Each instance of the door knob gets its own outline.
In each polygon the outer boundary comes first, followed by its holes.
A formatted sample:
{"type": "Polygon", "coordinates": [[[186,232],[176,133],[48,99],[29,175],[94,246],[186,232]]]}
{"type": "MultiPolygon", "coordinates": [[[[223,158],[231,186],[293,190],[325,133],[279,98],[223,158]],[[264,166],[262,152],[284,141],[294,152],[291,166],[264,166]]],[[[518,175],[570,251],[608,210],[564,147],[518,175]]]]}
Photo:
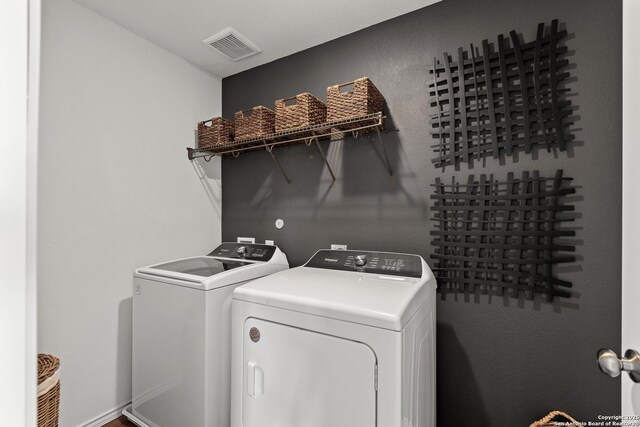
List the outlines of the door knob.
{"type": "Polygon", "coordinates": [[[624,358],[619,358],[617,354],[612,350],[608,349],[600,349],[597,356],[599,369],[605,374],[612,377],[618,377],[622,371],[627,372],[632,380],[637,383],[640,383],[640,353],[629,348],[625,353],[624,358]]]}

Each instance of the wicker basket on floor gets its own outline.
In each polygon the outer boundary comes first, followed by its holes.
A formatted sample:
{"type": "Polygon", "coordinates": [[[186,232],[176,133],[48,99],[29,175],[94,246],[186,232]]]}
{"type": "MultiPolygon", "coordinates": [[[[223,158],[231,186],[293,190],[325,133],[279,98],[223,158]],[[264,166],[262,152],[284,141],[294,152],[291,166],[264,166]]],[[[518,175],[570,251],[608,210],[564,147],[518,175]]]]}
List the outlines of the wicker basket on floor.
{"type": "Polygon", "coordinates": [[[198,149],[213,149],[217,147],[221,147],[232,143],[234,136],[234,123],[231,121],[220,117],[216,117],[206,121],[199,122],[197,126],[198,140],[198,149]]]}
{"type": "Polygon", "coordinates": [[[260,137],[274,133],[275,129],[275,112],[263,106],[256,106],[249,110],[245,110],[235,113],[235,140],[237,141],[260,137]],[[250,110],[251,114],[247,115],[247,114],[250,110]]]}
{"type": "Polygon", "coordinates": [[[547,415],[543,418],[531,424],[529,427],[545,427],[568,426],[581,426],[585,425],[577,421],[566,413],[559,411],[552,411],[547,415]]]}
{"type": "Polygon", "coordinates": [[[383,108],[384,98],[368,77],[363,77],[353,81],[337,85],[331,86],[327,88],[327,119],[329,122],[363,116],[375,113],[381,112],[383,108]]]}
{"type": "Polygon", "coordinates": [[[275,101],[275,131],[280,132],[309,126],[326,122],[327,110],[325,104],[309,93],[303,93],[290,98],[287,98],[275,101]]]}
{"type": "Polygon", "coordinates": [[[59,372],[60,362],[58,358],[54,356],[46,354],[39,354],[38,359],[37,380],[38,384],[37,405],[37,427],[58,427],[60,395],[60,385],[59,372]]]}

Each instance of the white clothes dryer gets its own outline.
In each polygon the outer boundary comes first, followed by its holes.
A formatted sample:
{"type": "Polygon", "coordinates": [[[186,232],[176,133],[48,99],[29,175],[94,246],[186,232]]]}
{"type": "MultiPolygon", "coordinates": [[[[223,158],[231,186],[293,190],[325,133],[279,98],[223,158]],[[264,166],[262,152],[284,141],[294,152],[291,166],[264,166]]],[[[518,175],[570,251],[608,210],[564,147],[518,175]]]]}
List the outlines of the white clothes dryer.
{"type": "Polygon", "coordinates": [[[250,281],[288,268],[287,257],[276,246],[256,244],[223,243],[206,256],[187,258],[137,269],[133,279],[133,323],[132,386],[133,402],[122,412],[135,424],[145,427],[230,427],[230,316],[232,293],[236,287],[250,281]]]}
{"type": "Polygon", "coordinates": [[[234,289],[232,312],[232,388],[231,427],[435,427],[435,298],[436,282],[432,272],[421,256],[381,252],[320,250],[303,266],[274,274],[234,289]]]}

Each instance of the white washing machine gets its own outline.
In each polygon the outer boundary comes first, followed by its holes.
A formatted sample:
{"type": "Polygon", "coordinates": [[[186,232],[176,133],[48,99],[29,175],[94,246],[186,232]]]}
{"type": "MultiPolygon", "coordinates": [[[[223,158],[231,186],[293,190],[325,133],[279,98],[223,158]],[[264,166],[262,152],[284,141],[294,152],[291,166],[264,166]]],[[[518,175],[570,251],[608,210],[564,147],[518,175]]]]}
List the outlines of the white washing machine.
{"type": "Polygon", "coordinates": [[[244,283],[288,268],[287,257],[276,246],[256,244],[223,243],[208,255],[183,259],[142,268],[135,271],[133,282],[133,328],[132,383],[133,403],[122,412],[134,423],[143,427],[229,427],[230,363],[230,312],[233,289],[244,283]]]}
{"type": "Polygon", "coordinates": [[[436,281],[429,267],[421,257],[416,255],[378,252],[320,250],[304,265],[257,280],[236,289],[233,295],[232,322],[232,388],[231,427],[435,427],[435,299],[436,281]]]}

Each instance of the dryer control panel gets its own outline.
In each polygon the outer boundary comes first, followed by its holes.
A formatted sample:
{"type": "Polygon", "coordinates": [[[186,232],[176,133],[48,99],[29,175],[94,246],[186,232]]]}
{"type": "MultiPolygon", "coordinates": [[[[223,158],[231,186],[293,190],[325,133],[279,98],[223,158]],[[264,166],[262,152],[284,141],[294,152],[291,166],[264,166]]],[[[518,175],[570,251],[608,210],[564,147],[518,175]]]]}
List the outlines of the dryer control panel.
{"type": "Polygon", "coordinates": [[[269,261],[273,256],[276,250],[276,247],[271,245],[257,244],[225,242],[212,251],[208,256],[215,257],[219,257],[237,259],[242,259],[252,261],[269,261]]]}
{"type": "Polygon", "coordinates": [[[353,271],[386,275],[410,277],[418,278],[422,277],[422,258],[417,255],[392,253],[385,252],[342,250],[319,250],[305,265],[306,267],[319,268],[346,271],[353,271]]]}

